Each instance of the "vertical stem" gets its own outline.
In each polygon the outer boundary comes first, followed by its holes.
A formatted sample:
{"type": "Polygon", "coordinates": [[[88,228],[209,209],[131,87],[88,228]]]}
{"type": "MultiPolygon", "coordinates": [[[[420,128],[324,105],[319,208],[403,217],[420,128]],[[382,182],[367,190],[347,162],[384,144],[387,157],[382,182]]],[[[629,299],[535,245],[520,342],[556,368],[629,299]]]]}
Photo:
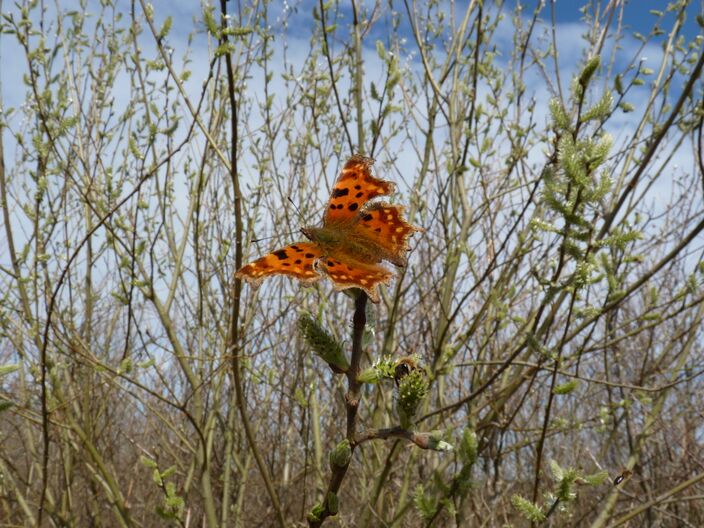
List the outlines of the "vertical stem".
{"type": "Polygon", "coordinates": [[[362,341],[364,330],[366,323],[366,306],[368,297],[365,292],[360,292],[355,302],[355,310],[353,318],[353,330],[352,353],[349,369],[347,373],[348,383],[348,391],[346,396],[347,416],[347,438],[352,444],[356,430],[356,419],[358,407],[360,390],[360,384],[357,379],[360,369],[360,364],[362,353],[362,341]]]}
{"type": "MultiPolygon", "coordinates": [[[[347,423],[346,438],[349,440],[353,454],[355,449],[354,436],[356,431],[358,406],[359,402],[361,385],[357,380],[360,369],[360,365],[362,354],[362,340],[366,323],[366,307],[368,298],[365,292],[358,290],[358,295],[355,301],[355,311],[353,317],[352,353],[350,363],[350,367],[347,372],[348,386],[348,391],[345,397],[347,413],[347,423]]],[[[309,522],[309,528],[319,528],[327,517],[334,515],[329,509],[328,498],[329,494],[337,494],[349,466],[349,462],[344,466],[333,466],[329,484],[323,502],[324,511],[319,515],[319,520],[309,522]]]]}
{"type": "MultiPolygon", "coordinates": [[[[278,524],[283,528],[286,524],[284,515],[275,489],[264,460],[259,451],[247,414],[245,395],[242,384],[241,373],[239,341],[239,320],[241,297],[241,279],[235,279],[233,286],[233,301],[232,310],[226,343],[226,349],[231,354],[234,386],[234,396],[248,443],[256,462],[266,489],[276,513],[278,524]]],[[[231,53],[224,56],[226,66],[228,85],[228,96],[231,109],[231,149],[230,162],[231,178],[233,186],[235,211],[235,268],[240,269],[242,262],[242,236],[243,232],[242,207],[242,196],[239,184],[238,163],[238,106],[235,96],[235,81],[231,53]]],[[[227,0],[220,0],[223,27],[226,23],[227,17],[227,0]]],[[[223,32],[221,38],[223,43],[228,41],[227,35],[223,32]]]]}
{"type": "Polygon", "coordinates": [[[362,82],[363,70],[362,52],[361,31],[357,6],[354,0],[352,2],[355,53],[354,70],[354,92],[355,104],[357,115],[357,145],[358,153],[363,155],[365,152],[365,141],[363,115],[363,105],[362,96],[363,86],[362,82]]]}

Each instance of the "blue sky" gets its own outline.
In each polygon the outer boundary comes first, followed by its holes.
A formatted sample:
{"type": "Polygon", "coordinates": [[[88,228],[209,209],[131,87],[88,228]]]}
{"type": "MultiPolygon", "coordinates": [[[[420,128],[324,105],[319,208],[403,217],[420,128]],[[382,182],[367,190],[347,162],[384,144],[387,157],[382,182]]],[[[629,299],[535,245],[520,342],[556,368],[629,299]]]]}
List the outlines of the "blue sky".
{"type": "MultiPolygon", "coordinates": [[[[629,0],[625,5],[624,24],[632,30],[645,34],[650,30],[659,17],[650,11],[663,11],[665,16],[662,23],[666,26],[670,26],[675,16],[671,13],[665,12],[668,4],[676,2],[660,0],[629,0]]],[[[553,4],[557,23],[572,22],[580,22],[585,15],[581,12],[581,6],[589,3],[585,1],[555,0],[553,4]]],[[[688,7],[687,11],[688,15],[684,25],[684,34],[692,36],[700,32],[695,19],[696,15],[702,12],[704,4],[701,0],[694,0],[688,7]]],[[[537,1],[522,1],[522,5],[526,6],[526,11],[530,11],[537,5],[537,1]]],[[[548,0],[542,18],[550,17],[550,0],[548,0]]],[[[510,8],[517,4],[516,0],[508,0],[506,6],[510,8]]],[[[602,7],[609,2],[601,1],[602,7]]]]}
{"type": "MultiPolygon", "coordinates": [[[[176,0],[171,2],[157,3],[156,17],[158,26],[168,16],[172,16],[175,24],[167,40],[178,58],[190,47],[192,76],[188,83],[190,93],[198,93],[207,74],[207,59],[210,43],[205,34],[199,2],[188,0],[176,0]],[[189,45],[188,38],[193,31],[195,35],[189,45]]],[[[540,31],[545,31],[550,23],[550,7],[554,5],[557,25],[560,74],[564,85],[575,72],[583,58],[584,41],[580,37],[586,27],[582,20],[581,2],[565,0],[549,1],[541,14],[540,31]]],[[[317,1],[306,0],[301,2],[273,2],[269,7],[274,32],[285,32],[288,44],[288,61],[295,66],[302,65],[309,50],[312,29],[316,22],[312,17],[313,9],[319,6],[317,1]],[[286,25],[281,24],[279,17],[285,10],[288,16],[286,25]]],[[[28,91],[21,78],[26,72],[26,60],[12,35],[0,35],[0,84],[3,110],[20,105],[28,91]]],[[[638,41],[631,36],[635,32],[649,34],[658,17],[649,12],[654,9],[666,9],[668,2],[660,0],[634,0],[626,4],[624,20],[627,36],[620,42],[623,49],[620,60],[624,62],[631,60],[640,47],[638,41]]],[[[387,3],[381,3],[382,14],[365,41],[365,74],[368,81],[383,82],[383,65],[376,56],[375,40],[387,41],[391,15],[387,3]]],[[[504,65],[513,45],[510,19],[516,4],[516,0],[509,0],[502,6],[507,18],[495,37],[503,56],[496,59],[499,66],[504,65]]],[[[331,46],[336,53],[341,52],[344,43],[340,39],[347,39],[352,18],[348,3],[342,2],[337,21],[331,20],[332,12],[328,13],[328,24],[338,22],[339,34],[331,38],[331,46]]],[[[539,75],[527,76],[528,94],[537,97],[543,115],[547,116],[546,107],[550,95],[539,75]]],[[[683,32],[688,39],[702,32],[695,22],[695,16],[702,11],[703,0],[691,2],[683,32]]],[[[658,59],[658,42],[665,39],[667,35],[661,35],[640,54],[648,59],[648,67],[655,67],[658,59]]],[[[414,49],[403,3],[397,2],[393,6],[402,14],[404,28],[402,35],[408,32],[408,50],[414,49]]],[[[11,165],[15,151],[11,134],[5,133],[6,162],[11,165]]],[[[146,34],[143,38],[144,57],[152,58],[157,54],[150,36],[146,34]]],[[[420,74],[421,70],[417,54],[401,57],[409,67],[420,74]]],[[[259,95],[260,79],[253,78],[247,87],[256,99],[259,95]]],[[[523,19],[529,18],[537,2],[523,2],[523,19]]],[[[276,92],[276,106],[286,105],[285,94],[276,92]]],[[[14,5],[4,1],[2,9],[6,12],[16,12],[14,5]]],[[[625,131],[635,115],[622,116],[625,131]]],[[[96,11],[97,0],[90,0],[86,12],[96,11]]],[[[672,23],[672,13],[665,15],[663,26],[668,27],[672,23]]],[[[61,10],[69,10],[74,2],[60,3],[61,10]]],[[[367,10],[373,9],[375,1],[362,2],[367,10]]],[[[17,129],[20,114],[14,114],[12,125],[17,129]]],[[[281,50],[277,49],[274,61],[281,61],[281,50]]],[[[128,11],[128,0],[117,0],[128,11]]],[[[232,0],[228,5],[233,10],[238,3],[232,0]]],[[[120,101],[120,86],[114,86],[115,90],[120,101]]],[[[467,5],[462,2],[458,2],[458,11],[467,5]]],[[[54,9],[54,3],[47,3],[47,9],[54,9]]],[[[638,96],[638,90],[633,90],[633,95],[638,96]]],[[[283,83],[276,86],[283,89],[283,83]]]]}
{"type": "MultiPolygon", "coordinates": [[[[208,63],[214,42],[205,34],[199,2],[192,0],[160,2],[155,13],[157,28],[167,16],[173,16],[174,26],[167,39],[178,64],[186,51],[190,57],[192,74],[187,87],[189,95],[195,98],[207,77],[208,63]]],[[[286,32],[287,62],[294,76],[300,76],[310,50],[312,30],[315,23],[312,13],[318,2],[307,0],[296,5],[285,26],[278,17],[286,7],[276,1],[270,6],[272,31],[278,34],[286,32]]],[[[582,36],[586,27],[576,1],[559,0],[555,1],[560,75],[564,87],[581,65],[585,45],[582,36]]],[[[626,34],[620,43],[619,66],[637,57],[647,57],[646,66],[656,69],[662,55],[657,41],[641,52],[632,32],[648,34],[658,18],[648,10],[666,7],[666,2],[645,1],[628,3],[625,15],[626,34]]],[[[0,35],[0,96],[3,110],[21,105],[28,91],[22,79],[26,72],[26,60],[13,35],[0,35]]],[[[364,42],[364,66],[366,87],[372,80],[379,86],[384,77],[384,64],[377,56],[375,48],[376,40],[386,41],[391,17],[387,3],[381,3],[384,12],[364,42]]],[[[669,201],[674,177],[695,171],[691,144],[683,144],[672,156],[665,176],[652,187],[648,200],[669,201]]],[[[403,177],[418,173],[418,159],[412,155],[398,156],[408,144],[389,143],[377,156],[379,164],[392,160],[395,172],[387,177],[396,180],[402,193],[404,189],[403,177]]],[[[538,127],[548,128],[547,103],[552,96],[542,76],[533,69],[526,74],[526,99],[536,100],[535,121],[538,127]]],[[[508,68],[514,33],[510,18],[516,3],[512,1],[504,5],[505,18],[494,37],[499,53],[494,63],[497,68],[508,68]]],[[[12,132],[31,130],[34,124],[22,122],[23,114],[16,111],[9,121],[11,129],[4,133],[6,167],[12,171],[17,151],[12,132]]],[[[608,131],[614,136],[615,144],[627,141],[641,118],[638,112],[617,115],[610,123],[608,131]]],[[[283,52],[279,44],[272,59],[272,67],[277,73],[273,81],[274,111],[286,111],[286,85],[281,76],[283,52]]],[[[407,55],[401,57],[403,65],[419,80],[424,74],[406,22],[401,35],[408,35],[407,55]]],[[[339,55],[350,34],[351,12],[343,9],[339,12],[338,35],[330,38],[334,52],[339,55]]],[[[129,84],[122,76],[112,88],[117,112],[122,112],[129,97],[129,84]]],[[[247,93],[252,99],[252,108],[262,99],[262,72],[257,70],[247,82],[247,93]]],[[[684,34],[689,39],[702,33],[694,20],[702,6],[701,2],[691,4],[684,34]]],[[[246,142],[257,140],[262,117],[255,110],[248,124],[246,142]]],[[[144,57],[152,60],[158,54],[151,37],[146,32],[141,41],[144,57]]],[[[283,175],[290,175],[285,143],[279,142],[276,147],[283,175]]],[[[528,163],[539,166],[545,158],[542,146],[533,146],[528,157],[528,163]]],[[[260,176],[253,167],[252,159],[243,162],[244,180],[257,182],[260,176]]],[[[647,96],[648,88],[644,86],[631,92],[629,102],[636,106],[647,96]]],[[[423,105],[408,110],[419,116],[420,127],[407,133],[417,136],[423,135],[423,105]]],[[[311,207],[318,219],[320,208],[326,199],[327,190],[321,186],[317,200],[311,207]]],[[[549,5],[543,12],[537,33],[545,32],[551,23],[549,5]]],[[[265,225],[262,235],[295,230],[296,226],[277,226],[265,225]]],[[[288,203],[287,187],[271,196],[272,203],[288,203]]],[[[187,148],[195,152],[203,147],[203,137],[198,134],[187,148]]],[[[349,88],[347,72],[343,72],[338,86],[343,93],[349,88]]],[[[478,86],[477,100],[485,98],[489,89],[485,86],[478,86]]],[[[327,66],[321,62],[314,67],[317,73],[327,76],[327,66]]],[[[16,168],[18,179],[26,178],[27,166],[16,168]]],[[[16,13],[15,5],[5,1],[2,10],[16,13]]],[[[97,0],[89,0],[87,11],[95,13],[97,0]]],[[[523,22],[531,15],[531,3],[523,11],[523,22]]],[[[395,6],[407,21],[403,4],[396,1],[395,6]]],[[[297,122],[293,134],[299,134],[306,124],[297,122]]],[[[179,205],[185,205],[187,197],[185,192],[179,196],[179,205]]],[[[543,47],[547,44],[536,37],[532,44],[543,47]]],[[[328,187],[335,175],[331,168],[327,178],[328,187]]],[[[445,131],[441,126],[437,132],[439,144],[445,131]]],[[[130,9],[128,0],[117,0],[126,9],[130,9]]],[[[70,9],[71,2],[63,2],[59,8],[70,9]]],[[[0,264],[4,264],[5,252],[0,251],[0,264]]],[[[501,151],[495,156],[498,161],[507,152],[501,151]]],[[[437,52],[441,61],[444,57],[441,48],[437,52]]],[[[55,4],[48,2],[46,7],[53,10],[55,4]]],[[[186,184],[179,180],[183,190],[187,191],[186,184]]],[[[668,97],[678,97],[675,89],[668,97]]],[[[666,20],[662,25],[669,26],[672,20],[666,20]]],[[[29,228],[25,233],[28,238],[32,232],[29,228]]],[[[233,8],[236,4],[233,0],[228,7],[233,8]]],[[[371,7],[375,4],[370,1],[365,4],[371,7]]],[[[245,192],[252,188],[245,185],[245,192]]]]}

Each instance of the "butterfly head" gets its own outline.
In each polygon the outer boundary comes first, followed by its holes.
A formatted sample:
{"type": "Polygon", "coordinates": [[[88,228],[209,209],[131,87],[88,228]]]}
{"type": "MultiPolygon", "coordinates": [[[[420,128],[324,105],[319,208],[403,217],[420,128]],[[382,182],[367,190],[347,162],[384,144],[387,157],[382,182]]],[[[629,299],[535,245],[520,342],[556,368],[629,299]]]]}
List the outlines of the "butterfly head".
{"type": "Polygon", "coordinates": [[[336,244],[341,241],[341,235],[333,229],[322,227],[304,227],[300,230],[306,238],[313,242],[323,245],[336,244]]]}

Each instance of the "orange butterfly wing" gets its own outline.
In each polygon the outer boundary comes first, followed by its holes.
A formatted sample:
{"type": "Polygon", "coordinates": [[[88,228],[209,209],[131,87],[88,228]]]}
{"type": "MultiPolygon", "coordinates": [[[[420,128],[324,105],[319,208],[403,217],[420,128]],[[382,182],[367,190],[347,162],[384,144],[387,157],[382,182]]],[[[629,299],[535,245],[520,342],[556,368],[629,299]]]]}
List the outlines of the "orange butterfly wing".
{"type": "Polygon", "coordinates": [[[348,255],[338,254],[333,256],[328,256],[318,261],[318,268],[329,277],[336,290],[342,290],[350,288],[359,288],[365,291],[371,301],[377,304],[380,300],[377,288],[379,284],[387,284],[394,275],[384,267],[376,264],[368,264],[360,262],[348,255]]]}
{"type": "Polygon", "coordinates": [[[235,277],[240,278],[257,285],[265,278],[277,274],[288,275],[305,282],[313,282],[319,280],[321,276],[314,267],[315,261],[322,256],[320,247],[316,244],[307,242],[298,242],[272,252],[244,266],[236,273],[235,277]]]}
{"type": "Polygon", "coordinates": [[[394,183],[376,178],[371,174],[372,159],[358,155],[354,155],[345,164],[333,188],[323,219],[323,224],[327,226],[336,223],[349,221],[355,219],[366,202],[375,197],[391,194],[394,189],[394,183]]]}
{"type": "Polygon", "coordinates": [[[408,240],[412,233],[423,230],[408,223],[402,218],[403,207],[379,202],[368,205],[359,215],[359,222],[353,227],[353,233],[370,240],[383,251],[382,257],[398,266],[405,266],[407,260],[408,240]]]}
{"type": "Polygon", "coordinates": [[[257,285],[265,278],[277,274],[288,275],[305,282],[313,282],[321,279],[321,272],[330,279],[337,290],[359,288],[366,292],[372,302],[379,303],[378,285],[388,283],[393,276],[392,272],[377,263],[383,260],[387,260],[399,266],[405,265],[408,239],[413,232],[422,230],[407,223],[402,217],[403,207],[382,203],[366,204],[370,199],[391,194],[394,189],[394,183],[376,178],[371,174],[372,159],[355,155],[346,162],[335,184],[323,218],[323,229],[315,229],[320,232],[326,231],[357,239],[365,249],[361,254],[353,254],[344,243],[323,242],[315,235],[309,235],[316,242],[301,242],[284,247],[242,267],[235,276],[257,285]]]}

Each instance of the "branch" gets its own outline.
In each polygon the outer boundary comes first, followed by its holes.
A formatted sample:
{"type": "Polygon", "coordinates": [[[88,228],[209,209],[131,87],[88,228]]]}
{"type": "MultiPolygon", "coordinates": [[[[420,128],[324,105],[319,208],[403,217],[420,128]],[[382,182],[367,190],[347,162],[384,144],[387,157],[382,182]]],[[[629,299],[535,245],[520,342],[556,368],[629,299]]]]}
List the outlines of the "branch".
{"type": "Polygon", "coordinates": [[[445,444],[437,438],[433,432],[414,432],[397,426],[392,428],[378,429],[369,429],[356,436],[351,446],[355,446],[371,440],[394,438],[403,438],[409,440],[422,449],[427,449],[441,451],[448,450],[449,444],[445,444]]]}
{"type": "MultiPolygon", "coordinates": [[[[362,341],[366,320],[366,306],[368,297],[366,293],[360,290],[355,301],[355,310],[353,318],[352,354],[349,368],[346,374],[348,382],[348,391],[345,397],[347,412],[347,426],[346,437],[350,444],[352,454],[357,444],[355,437],[360,390],[361,385],[357,380],[359,372],[362,353],[362,341]]],[[[345,465],[338,465],[332,464],[332,473],[322,505],[322,511],[318,512],[315,519],[309,518],[309,528],[319,528],[326,518],[337,513],[337,506],[330,504],[330,497],[337,495],[349,466],[349,460],[345,465]]]]}

